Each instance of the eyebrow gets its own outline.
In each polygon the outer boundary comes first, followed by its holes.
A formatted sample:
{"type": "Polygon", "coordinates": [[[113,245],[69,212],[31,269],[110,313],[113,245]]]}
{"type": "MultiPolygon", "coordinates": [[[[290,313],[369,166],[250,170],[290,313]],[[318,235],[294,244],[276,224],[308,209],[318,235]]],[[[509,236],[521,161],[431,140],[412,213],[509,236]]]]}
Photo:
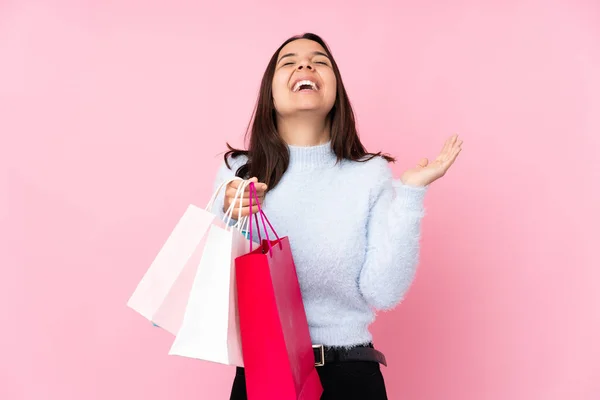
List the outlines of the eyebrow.
{"type": "MultiPolygon", "coordinates": [[[[276,62],[279,63],[284,59],[284,58],[297,56],[297,54],[295,53],[288,53],[284,55],[276,62]]],[[[326,57],[327,59],[331,59],[330,58],[327,54],[320,51],[315,51],[311,53],[314,56],[318,55],[326,57]]]]}

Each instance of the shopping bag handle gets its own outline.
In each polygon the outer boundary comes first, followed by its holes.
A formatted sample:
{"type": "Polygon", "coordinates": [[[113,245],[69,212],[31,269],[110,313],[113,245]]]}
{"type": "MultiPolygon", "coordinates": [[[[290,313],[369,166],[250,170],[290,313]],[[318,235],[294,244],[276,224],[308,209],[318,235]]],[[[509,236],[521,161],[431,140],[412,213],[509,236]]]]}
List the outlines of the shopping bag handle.
{"type": "Polygon", "coordinates": [[[258,197],[256,189],[254,182],[250,182],[249,187],[250,187],[249,200],[249,204],[250,210],[253,210],[253,199],[255,199],[258,207],[258,212],[254,214],[254,218],[250,217],[249,220],[250,244],[250,252],[252,252],[253,246],[253,242],[252,237],[253,233],[252,224],[253,219],[257,220],[256,221],[257,227],[257,231],[259,235],[259,240],[262,241],[260,234],[260,226],[258,220],[257,214],[260,214],[268,244],[269,248],[269,255],[272,256],[272,247],[267,228],[267,223],[276,237],[279,243],[280,249],[284,248],[283,247],[281,241],[275,230],[262,209],[258,197]]]}
{"type": "MultiPolygon", "coordinates": [[[[243,181],[238,187],[235,195],[226,213],[224,218],[227,217],[226,226],[230,226],[229,225],[233,216],[233,210],[235,205],[238,201],[242,202],[243,198],[243,194],[248,186],[250,182],[248,181],[243,181]]],[[[242,208],[240,205],[238,213],[237,223],[233,226],[238,228],[238,230],[242,230],[247,220],[247,217],[242,217],[242,208]]]]}
{"type": "MultiPolygon", "coordinates": [[[[234,207],[237,202],[239,197],[243,196],[243,193],[248,184],[246,183],[239,186],[233,201],[228,209],[222,219],[228,227],[232,217],[234,207]]],[[[235,176],[231,178],[226,180],[220,184],[213,194],[206,207],[205,210],[210,212],[213,207],[217,197],[223,188],[227,186],[230,183],[236,180],[243,180],[242,178],[235,176]]],[[[238,214],[238,219],[236,223],[233,227],[238,229],[241,232],[247,224],[247,217],[242,218],[241,213],[241,207],[238,214]]]]}
{"type": "Polygon", "coordinates": [[[230,183],[236,180],[242,180],[242,178],[235,176],[222,182],[217,189],[216,189],[208,203],[205,209],[206,211],[210,211],[214,205],[215,202],[217,197],[223,188],[224,187],[228,185],[230,183]]]}

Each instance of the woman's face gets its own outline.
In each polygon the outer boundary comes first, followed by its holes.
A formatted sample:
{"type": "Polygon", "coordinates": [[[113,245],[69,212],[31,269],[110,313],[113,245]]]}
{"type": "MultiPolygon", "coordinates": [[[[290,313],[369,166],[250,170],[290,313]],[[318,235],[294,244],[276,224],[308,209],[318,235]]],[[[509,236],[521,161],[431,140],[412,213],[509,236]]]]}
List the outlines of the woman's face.
{"type": "Polygon", "coordinates": [[[278,57],[272,84],[272,90],[275,108],[278,114],[283,117],[309,111],[326,116],[334,105],[336,97],[336,80],[331,62],[324,48],[316,42],[306,39],[299,39],[289,43],[281,49],[278,57]]]}

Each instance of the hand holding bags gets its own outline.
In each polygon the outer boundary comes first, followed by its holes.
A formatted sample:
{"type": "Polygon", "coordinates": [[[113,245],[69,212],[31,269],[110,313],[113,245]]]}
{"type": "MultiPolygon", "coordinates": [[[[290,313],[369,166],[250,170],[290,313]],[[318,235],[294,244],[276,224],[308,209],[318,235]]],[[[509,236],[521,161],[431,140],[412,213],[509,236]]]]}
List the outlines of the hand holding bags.
{"type": "MultiPolygon", "coordinates": [[[[249,240],[240,232],[244,224],[240,209],[238,220],[243,222],[237,227],[212,225],[206,236],[206,241],[189,296],[182,325],[169,352],[170,355],[176,355],[231,365],[244,366],[242,355],[238,316],[235,277],[235,259],[249,251],[249,240]]],[[[241,198],[249,182],[245,181],[238,189],[236,197],[226,214],[229,220],[238,197],[241,198]]]]}
{"type": "MultiPolygon", "coordinates": [[[[216,190],[205,209],[190,205],[168,238],[137,287],[127,305],[157,325],[175,335],[180,333],[182,326],[185,327],[185,315],[195,312],[188,309],[191,290],[202,290],[202,283],[198,282],[198,274],[202,280],[202,272],[198,273],[198,269],[203,259],[204,273],[213,266],[222,265],[222,258],[214,256],[220,252],[214,247],[224,243],[215,240],[213,230],[237,231],[243,228],[248,219],[238,215],[238,222],[230,228],[233,208],[238,199],[242,197],[247,183],[240,185],[233,201],[222,221],[210,212],[219,192],[230,182],[239,178],[232,178],[222,183],[216,190]],[[210,255],[204,260],[204,253],[208,250],[210,255]],[[217,263],[211,266],[211,260],[217,263]]],[[[211,329],[215,326],[231,326],[224,335],[219,329],[223,336],[221,342],[227,342],[227,332],[237,332],[237,318],[231,319],[229,310],[223,311],[221,307],[219,315],[211,315],[212,319],[203,319],[206,329],[211,329]]],[[[236,289],[230,285],[226,278],[218,280],[219,285],[218,289],[224,293],[220,297],[232,296],[236,289]]],[[[209,355],[208,360],[229,361],[227,357],[209,355]]],[[[186,350],[181,348],[181,339],[173,352],[186,355],[186,350]]],[[[240,347],[238,335],[234,335],[232,347],[240,347]]],[[[225,259],[231,257],[232,249],[221,251],[225,259]]],[[[241,354],[230,361],[236,364],[241,364],[241,354]]],[[[238,240],[238,244],[247,249],[249,242],[238,240]]],[[[209,288],[212,295],[218,288],[209,288]]],[[[189,328],[187,328],[182,338],[186,338],[189,328]]],[[[243,254],[246,250],[238,250],[239,254],[243,254]]],[[[233,303],[230,299],[226,299],[227,304],[233,303]]]]}
{"type": "MultiPolygon", "coordinates": [[[[303,302],[288,238],[279,238],[259,205],[259,212],[250,219],[250,253],[239,257],[235,260],[237,284],[239,315],[248,399],[253,400],[319,400],[323,390],[315,365],[315,359],[303,302]],[[252,219],[256,221],[260,244],[256,250],[252,250],[252,219]],[[262,242],[258,223],[258,214],[262,220],[267,239],[262,242]],[[277,238],[273,241],[269,240],[267,223],[277,238]]],[[[254,184],[250,182],[250,209],[254,197],[258,203],[254,184]]]]}

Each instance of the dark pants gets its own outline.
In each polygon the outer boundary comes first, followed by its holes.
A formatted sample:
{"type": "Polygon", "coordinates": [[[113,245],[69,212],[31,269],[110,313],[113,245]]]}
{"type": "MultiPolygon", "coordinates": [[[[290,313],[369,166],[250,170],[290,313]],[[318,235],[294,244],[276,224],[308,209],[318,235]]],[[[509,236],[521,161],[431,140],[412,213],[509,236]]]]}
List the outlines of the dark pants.
{"type": "MultiPolygon", "coordinates": [[[[387,400],[386,388],[379,364],[374,362],[344,362],[340,363],[327,364],[317,368],[324,390],[321,400],[387,400]]],[[[237,368],[236,375],[233,384],[230,400],[247,400],[244,369],[242,368],[237,368]]]]}

